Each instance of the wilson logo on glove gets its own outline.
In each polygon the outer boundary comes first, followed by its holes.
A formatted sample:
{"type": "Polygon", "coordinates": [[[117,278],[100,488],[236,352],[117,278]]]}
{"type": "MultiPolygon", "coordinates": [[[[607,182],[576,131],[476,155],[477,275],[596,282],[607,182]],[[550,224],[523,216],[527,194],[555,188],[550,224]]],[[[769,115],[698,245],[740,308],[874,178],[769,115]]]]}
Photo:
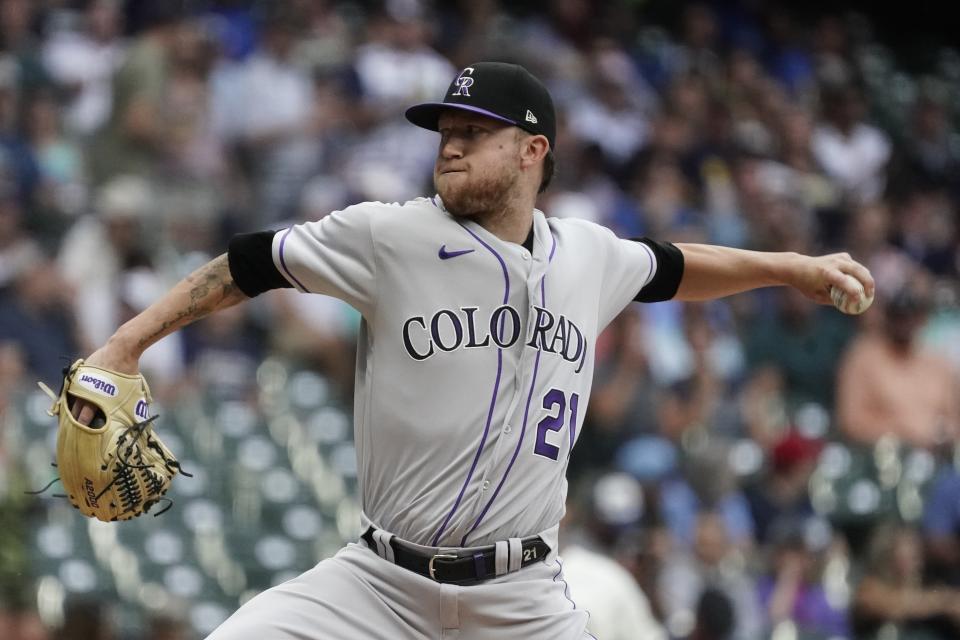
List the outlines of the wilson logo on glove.
{"type": "Polygon", "coordinates": [[[88,374],[83,374],[78,381],[79,384],[85,387],[103,394],[110,397],[116,397],[117,393],[117,389],[116,385],[95,376],[88,374]]]}
{"type": "MultiPolygon", "coordinates": [[[[167,506],[155,515],[165,512],[173,503],[164,496],[176,474],[190,475],[182,470],[176,458],[153,431],[152,424],[158,416],[147,416],[151,399],[149,388],[142,375],[129,375],[84,364],[82,360],[78,360],[66,370],[59,395],[40,381],[40,387],[54,400],[49,414],[58,418],[56,463],[68,500],[86,516],[106,521],[126,520],[147,512],[160,501],[168,502],[167,506]],[[104,418],[104,424],[95,428],[79,422],[71,414],[70,405],[78,399],[94,405],[104,418]]],[[[49,486],[33,494],[44,492],[49,486]]]]}

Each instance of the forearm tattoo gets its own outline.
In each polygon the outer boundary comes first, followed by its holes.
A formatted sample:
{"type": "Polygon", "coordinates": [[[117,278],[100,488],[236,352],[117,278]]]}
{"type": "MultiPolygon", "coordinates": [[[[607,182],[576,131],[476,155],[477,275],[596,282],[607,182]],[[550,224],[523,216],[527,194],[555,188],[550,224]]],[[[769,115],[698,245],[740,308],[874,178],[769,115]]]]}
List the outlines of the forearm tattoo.
{"type": "Polygon", "coordinates": [[[139,341],[140,348],[148,346],[161,337],[209,314],[217,310],[231,306],[245,298],[231,276],[227,255],[223,254],[198,269],[185,278],[174,290],[186,288],[188,299],[186,306],[178,310],[173,317],[163,319],[156,330],[139,341]]]}

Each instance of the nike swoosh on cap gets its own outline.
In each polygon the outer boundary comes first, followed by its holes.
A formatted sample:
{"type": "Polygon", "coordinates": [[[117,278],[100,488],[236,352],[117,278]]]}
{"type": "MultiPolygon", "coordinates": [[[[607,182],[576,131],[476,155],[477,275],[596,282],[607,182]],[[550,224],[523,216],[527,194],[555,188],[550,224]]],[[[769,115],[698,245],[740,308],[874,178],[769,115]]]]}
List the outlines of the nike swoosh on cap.
{"type": "Polygon", "coordinates": [[[471,249],[452,251],[447,251],[445,245],[442,245],[439,250],[438,255],[441,260],[445,260],[466,254],[475,251],[475,249],[471,249]]]}

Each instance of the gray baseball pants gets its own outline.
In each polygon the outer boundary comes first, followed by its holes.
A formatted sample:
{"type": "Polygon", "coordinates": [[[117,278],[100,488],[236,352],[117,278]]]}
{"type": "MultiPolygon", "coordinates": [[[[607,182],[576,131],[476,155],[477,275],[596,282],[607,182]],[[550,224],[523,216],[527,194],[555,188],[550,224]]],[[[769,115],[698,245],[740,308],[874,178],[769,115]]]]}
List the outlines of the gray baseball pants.
{"type": "Polygon", "coordinates": [[[529,640],[533,639],[580,640],[593,637],[586,632],[588,614],[570,599],[560,560],[553,550],[544,561],[472,586],[441,584],[382,559],[362,542],[349,544],[333,556],[297,577],[253,597],[218,628],[206,640],[356,640],[360,639],[409,640],[455,639],[460,640],[529,640]]]}

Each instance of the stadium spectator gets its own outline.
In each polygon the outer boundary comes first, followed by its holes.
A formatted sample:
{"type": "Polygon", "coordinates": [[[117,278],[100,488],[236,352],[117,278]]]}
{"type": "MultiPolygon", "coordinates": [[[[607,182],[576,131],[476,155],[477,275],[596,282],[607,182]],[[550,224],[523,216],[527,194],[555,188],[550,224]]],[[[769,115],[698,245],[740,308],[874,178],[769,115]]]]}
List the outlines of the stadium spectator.
{"type": "Polygon", "coordinates": [[[430,46],[431,34],[424,8],[414,3],[388,3],[385,12],[373,17],[369,23],[369,41],[357,49],[354,64],[358,72],[365,100],[377,108],[383,118],[395,119],[399,108],[405,107],[414,96],[433,96],[442,95],[456,71],[448,61],[430,46]]]}
{"type": "Polygon", "coordinates": [[[658,580],[658,597],[664,612],[664,623],[670,635],[683,637],[693,631],[696,622],[695,613],[700,595],[707,588],[717,589],[730,601],[733,612],[733,632],[730,637],[736,640],[746,640],[760,637],[762,621],[756,595],[756,584],[746,569],[744,558],[731,544],[727,528],[718,514],[707,511],[698,513],[693,549],[686,551],[678,549],[666,561],[658,580]]]}
{"type": "Polygon", "coordinates": [[[881,302],[884,316],[882,331],[863,334],[853,342],[844,357],[837,378],[837,416],[842,432],[852,440],[867,444],[874,443],[883,436],[889,435],[914,446],[930,448],[954,438],[960,422],[960,397],[957,378],[949,363],[938,354],[928,352],[916,338],[928,315],[931,301],[927,283],[922,278],[915,278],[881,302]]]}
{"type": "Polygon", "coordinates": [[[25,227],[23,209],[18,200],[11,185],[0,184],[0,290],[10,285],[14,277],[19,273],[23,261],[39,250],[39,244],[25,227]]]}
{"type": "Polygon", "coordinates": [[[729,640],[734,632],[735,614],[730,598],[720,589],[708,587],[701,593],[697,603],[694,626],[687,640],[729,640]]]}
{"type": "Polygon", "coordinates": [[[865,107],[863,93],[851,83],[838,86],[824,86],[822,92],[824,121],[816,128],[811,140],[812,150],[819,164],[830,178],[834,180],[848,198],[855,203],[872,202],[882,196],[886,183],[886,168],[891,155],[891,144],[887,135],[865,121],[865,107]]]}
{"type": "Polygon", "coordinates": [[[754,525],[748,503],[728,462],[728,446],[717,440],[708,440],[688,453],[682,464],[682,473],[665,479],[660,484],[660,515],[678,547],[689,549],[697,546],[701,533],[706,532],[705,540],[714,543],[716,539],[713,526],[715,519],[722,529],[723,545],[729,544],[731,549],[749,549],[754,541],[754,525]]]}
{"type": "Polygon", "coordinates": [[[718,53],[720,46],[720,29],[714,10],[706,3],[696,2],[685,7],[682,16],[682,42],[678,48],[675,73],[679,74],[700,75],[709,79],[721,74],[722,63],[718,53]]]}
{"type": "Polygon", "coordinates": [[[13,190],[21,207],[28,207],[32,204],[35,189],[39,181],[39,168],[27,142],[25,132],[20,125],[19,120],[23,105],[23,97],[20,85],[22,71],[14,57],[0,49],[0,180],[3,191],[13,190]]]}
{"type": "Polygon", "coordinates": [[[854,325],[849,318],[836,313],[833,309],[818,306],[802,296],[784,290],[773,293],[773,313],[759,317],[745,338],[749,368],[756,373],[764,367],[771,367],[782,377],[787,393],[788,412],[807,402],[815,402],[825,407],[832,407],[834,399],[834,382],[839,361],[847,344],[854,332],[854,325]]]}
{"type": "Polygon", "coordinates": [[[908,134],[894,155],[893,171],[894,186],[899,192],[909,187],[932,188],[949,188],[956,198],[960,184],[960,146],[957,142],[955,123],[951,122],[951,115],[944,87],[928,86],[922,92],[913,105],[910,115],[908,134]]]}
{"type": "Polygon", "coordinates": [[[22,355],[23,361],[30,376],[36,376],[50,383],[62,377],[61,368],[65,364],[64,358],[79,352],[79,343],[71,305],[73,301],[70,290],[58,272],[56,264],[38,249],[21,253],[10,286],[0,292],[0,344],[13,344],[22,355]]]}
{"type": "Polygon", "coordinates": [[[59,106],[51,93],[45,92],[34,96],[27,105],[26,124],[30,149],[37,161],[40,182],[38,186],[36,207],[41,221],[34,220],[31,226],[44,236],[59,239],[63,230],[82,209],[87,198],[85,164],[81,146],[72,138],[64,134],[61,127],[59,106]]]}
{"type": "Polygon", "coordinates": [[[244,313],[228,310],[224,314],[208,318],[185,333],[183,339],[183,350],[186,363],[198,378],[201,385],[219,398],[241,399],[247,396],[254,387],[257,366],[262,357],[263,344],[261,336],[244,313]]]}
{"type": "Polygon", "coordinates": [[[865,572],[856,589],[851,610],[851,619],[854,632],[858,638],[873,633],[888,623],[899,634],[920,634],[924,637],[948,639],[957,637],[960,632],[960,592],[946,588],[929,588],[923,585],[924,560],[921,537],[914,528],[890,523],[881,526],[874,534],[866,560],[865,572]]]}
{"type": "Polygon", "coordinates": [[[112,105],[109,116],[102,128],[97,131],[90,149],[90,178],[95,187],[120,174],[135,174],[146,178],[153,177],[162,159],[169,121],[164,117],[163,102],[169,79],[171,55],[178,43],[178,35],[184,15],[180,0],[150,0],[142,5],[148,27],[134,39],[112,81],[112,105]]]}
{"type": "Polygon", "coordinates": [[[643,78],[637,73],[626,54],[609,43],[601,43],[591,55],[587,75],[593,89],[585,93],[570,107],[568,117],[571,131],[586,144],[595,144],[602,150],[607,164],[615,167],[623,165],[644,147],[649,133],[649,112],[655,105],[655,98],[643,78]],[[608,132],[614,129],[618,130],[618,136],[610,136],[608,132]]]}
{"type": "MultiPolygon", "coordinates": [[[[870,266],[871,270],[881,270],[885,272],[889,269],[884,263],[892,260],[903,259],[904,255],[889,242],[892,232],[892,215],[889,207],[883,201],[857,207],[852,213],[850,223],[847,228],[844,245],[853,256],[870,266]]],[[[902,262],[891,269],[897,272],[903,272],[902,262]]],[[[896,282],[892,288],[897,288],[896,282]]]]}
{"type": "Polygon", "coordinates": [[[40,55],[40,42],[33,28],[35,20],[39,13],[39,6],[28,0],[7,0],[0,5],[0,50],[11,54],[17,70],[16,76],[17,90],[23,94],[28,94],[49,85],[49,75],[40,55]]]}
{"type": "Polygon", "coordinates": [[[691,188],[676,159],[664,154],[650,156],[645,164],[639,165],[632,179],[631,192],[635,200],[638,213],[644,223],[645,233],[653,237],[669,236],[675,237],[686,229],[696,226],[699,221],[699,214],[691,205],[691,188]]]}
{"type": "Polygon", "coordinates": [[[344,163],[346,178],[353,188],[375,200],[402,201],[416,194],[424,176],[430,174],[435,156],[435,142],[427,133],[410,128],[402,117],[403,108],[412,103],[435,96],[442,96],[457,70],[432,47],[434,33],[425,14],[426,8],[416,3],[387,3],[386,11],[372,16],[368,23],[367,41],[357,47],[353,64],[359,81],[361,105],[369,109],[371,117],[361,136],[348,150],[344,163]]]}
{"type": "Polygon", "coordinates": [[[294,57],[309,68],[320,70],[325,69],[330,70],[348,67],[352,59],[353,52],[349,27],[338,3],[328,0],[317,0],[305,4],[303,17],[304,31],[301,33],[295,48],[294,57]]]}
{"type": "Polygon", "coordinates": [[[592,438],[578,444],[577,455],[571,463],[579,467],[608,466],[620,444],[635,435],[656,433],[658,429],[656,418],[656,407],[642,335],[642,317],[633,309],[616,318],[605,336],[607,355],[596,370],[589,417],[593,429],[592,438]]]}
{"type": "Polygon", "coordinates": [[[588,629],[596,637],[612,640],[642,638],[652,640],[666,640],[665,631],[653,616],[649,600],[628,571],[613,559],[604,554],[617,546],[616,541],[627,531],[637,526],[644,514],[644,500],[641,487],[635,479],[624,473],[611,473],[598,477],[586,477],[574,493],[563,521],[562,573],[570,588],[570,599],[590,613],[588,629]]]}
{"type": "Polygon", "coordinates": [[[264,226],[295,215],[299,192],[317,167],[320,151],[312,134],[313,84],[307,69],[301,68],[293,56],[297,35],[302,26],[291,6],[286,4],[272,4],[263,18],[261,46],[235,71],[221,76],[213,96],[218,128],[227,139],[240,144],[248,172],[247,179],[253,182],[254,192],[259,195],[256,205],[255,226],[264,226]]]}
{"type": "Polygon", "coordinates": [[[831,531],[824,521],[810,517],[806,518],[785,517],[777,522],[771,535],[771,552],[773,556],[768,574],[759,578],[758,595],[766,616],[767,633],[775,638],[781,626],[791,626],[802,636],[823,637],[849,637],[847,611],[828,596],[823,584],[821,572],[824,552],[831,541],[831,531]]]}
{"type": "Polygon", "coordinates": [[[956,210],[944,189],[922,190],[918,189],[912,191],[901,200],[895,218],[896,223],[892,230],[896,244],[912,259],[936,276],[956,276],[958,272],[955,249],[958,233],[956,221],[956,210]]]}
{"type": "Polygon", "coordinates": [[[949,585],[960,589],[960,471],[955,464],[948,464],[942,466],[933,480],[929,489],[922,519],[922,527],[929,564],[926,571],[934,583],[949,585]]]}
{"type": "Polygon", "coordinates": [[[823,443],[805,437],[792,429],[772,447],[767,474],[762,475],[745,490],[755,527],[756,542],[764,545],[770,542],[772,530],[778,522],[802,520],[813,516],[814,512],[809,495],[808,485],[823,443]]]}
{"type": "Polygon", "coordinates": [[[208,28],[201,24],[188,23],[180,29],[176,48],[171,52],[169,78],[162,107],[169,124],[165,144],[165,159],[164,174],[167,181],[198,183],[219,186],[227,169],[224,145],[214,127],[211,92],[209,79],[217,54],[216,44],[208,28]]]}
{"type": "Polygon", "coordinates": [[[42,54],[44,63],[54,81],[69,97],[62,113],[66,130],[74,135],[90,136],[105,124],[112,111],[112,77],[122,63],[125,53],[125,44],[121,38],[123,19],[119,0],[93,0],[81,14],[61,14],[61,23],[44,42],[42,54]]]}
{"type": "Polygon", "coordinates": [[[76,291],[75,311],[85,345],[100,344],[111,335],[119,317],[118,285],[122,275],[128,269],[148,263],[148,249],[144,221],[151,216],[154,203],[149,181],[133,176],[118,176],[99,190],[94,212],[82,218],[72,227],[63,241],[59,257],[62,275],[76,291]],[[91,256],[97,256],[97,260],[90,260],[91,256]]]}
{"type": "Polygon", "coordinates": [[[660,336],[647,335],[647,347],[653,355],[659,353],[661,358],[672,358],[674,368],[687,370],[685,375],[672,383],[664,385],[658,398],[657,415],[661,435],[678,442],[697,433],[708,431],[722,439],[735,436],[739,428],[736,406],[730,396],[730,384],[740,377],[743,365],[742,349],[722,303],[714,306],[691,304],[684,306],[682,334],[675,335],[676,343],[672,349],[655,348],[651,346],[660,336]]]}

